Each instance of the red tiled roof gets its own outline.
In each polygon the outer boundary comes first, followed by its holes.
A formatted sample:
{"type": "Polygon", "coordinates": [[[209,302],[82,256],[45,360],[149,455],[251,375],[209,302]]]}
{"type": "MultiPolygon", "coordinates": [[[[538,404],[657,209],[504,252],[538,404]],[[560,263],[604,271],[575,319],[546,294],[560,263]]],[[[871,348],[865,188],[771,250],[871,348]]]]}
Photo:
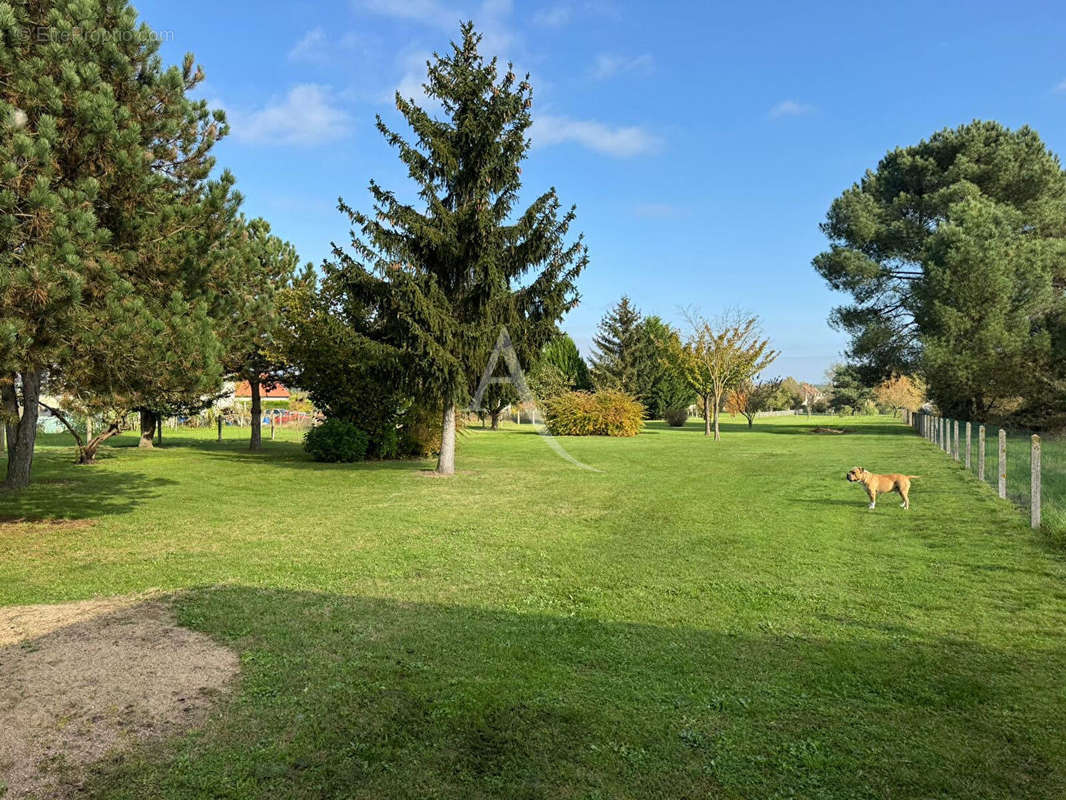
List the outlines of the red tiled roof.
{"type": "MultiPolygon", "coordinates": [[[[290,399],[290,392],[284,385],[278,384],[269,389],[262,387],[260,389],[260,396],[265,399],[290,399]]],[[[234,392],[235,397],[246,398],[250,398],[251,394],[251,388],[248,381],[242,381],[236,385],[234,392]]]]}

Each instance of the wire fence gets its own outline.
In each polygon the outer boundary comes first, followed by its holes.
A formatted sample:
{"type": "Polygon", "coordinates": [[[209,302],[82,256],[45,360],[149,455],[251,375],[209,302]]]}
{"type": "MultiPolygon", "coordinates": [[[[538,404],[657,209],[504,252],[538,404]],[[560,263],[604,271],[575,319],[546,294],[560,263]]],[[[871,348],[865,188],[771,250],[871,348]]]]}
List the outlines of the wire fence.
{"type": "Polygon", "coordinates": [[[1066,533],[1066,436],[1043,436],[1019,429],[1011,429],[951,419],[921,412],[906,412],[904,419],[914,430],[970,471],[979,479],[994,487],[1000,498],[1008,500],[1028,513],[1032,528],[1043,528],[1054,533],[1066,533]]]}

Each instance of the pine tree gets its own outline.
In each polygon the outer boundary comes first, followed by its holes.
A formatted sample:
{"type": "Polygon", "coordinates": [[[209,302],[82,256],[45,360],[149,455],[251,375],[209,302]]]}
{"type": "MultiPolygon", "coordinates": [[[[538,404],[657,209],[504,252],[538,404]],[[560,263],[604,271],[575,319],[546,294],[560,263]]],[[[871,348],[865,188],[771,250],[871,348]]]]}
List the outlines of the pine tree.
{"type": "Polygon", "coordinates": [[[441,475],[454,473],[456,407],[471,395],[503,325],[508,328],[521,361],[526,364],[557,331],[557,321],[577,303],[575,280],[588,262],[583,240],[565,241],[575,215],[574,208],[562,213],[554,188],[541,195],[521,214],[512,215],[520,187],[520,163],[527,153],[532,93],[528,78],[520,80],[510,66],[500,79],[495,58],[486,64],[478,52],[480,37],[469,22],[462,24],[461,37],[447,56],[436,55],[428,67],[425,95],[439,103],[444,113],[438,118],[396,93],[396,107],[416,136],[412,145],[378,118],[378,128],[398,154],[418,188],[422,208],[407,203],[373,181],[369,187],[375,201],[374,214],[367,215],[340,204],[362,236],[352,233],[353,256],[335,247],[336,263],[328,269],[344,274],[349,290],[383,302],[393,322],[384,339],[408,363],[407,382],[415,396],[441,406],[443,432],[437,470],[441,475]]]}
{"type": "Polygon", "coordinates": [[[638,390],[638,362],[640,358],[640,330],[641,314],[632,304],[628,296],[623,296],[599,323],[597,334],[593,337],[594,351],[590,360],[591,364],[590,370],[593,381],[597,389],[616,389],[635,395],[638,390]]]}
{"type": "Polygon", "coordinates": [[[983,418],[999,400],[1022,397],[1033,407],[1062,404],[1061,381],[1066,378],[1066,236],[1066,175],[1059,160],[1031,128],[1008,129],[996,122],[978,121],[938,132],[915,145],[891,151],[832,203],[822,228],[831,245],[814,259],[814,266],[834,289],[851,294],[853,302],[834,311],[831,322],[852,336],[847,355],[865,383],[873,384],[894,374],[924,373],[932,397],[946,413],[983,418]]]}
{"type": "Polygon", "coordinates": [[[294,246],[271,234],[268,222],[259,218],[246,222],[240,219],[233,257],[236,268],[228,276],[229,290],[224,296],[232,313],[228,317],[229,324],[225,330],[217,330],[226,348],[223,363],[227,373],[234,378],[249,383],[251,402],[251,429],[249,449],[258,451],[262,446],[261,423],[262,413],[261,390],[275,388],[281,381],[286,368],[277,351],[276,335],[282,322],[279,300],[293,280],[299,261],[294,246]]]}
{"type": "MultiPolygon", "coordinates": [[[[6,421],[16,433],[8,462],[7,487],[19,488],[29,483],[41,383],[47,374],[51,391],[73,395],[80,406],[148,408],[162,397],[197,394],[218,385],[220,348],[212,326],[210,277],[220,255],[218,231],[226,229],[238,203],[229,174],[209,183],[212,145],[226,132],[223,115],[186,96],[204,77],[189,55],[181,67],[164,68],[158,56],[158,40],[124,0],[20,0],[0,8],[0,125],[5,126],[0,142],[0,262],[0,364],[6,421]]],[[[91,461],[90,442],[81,457],[91,461]]]]}

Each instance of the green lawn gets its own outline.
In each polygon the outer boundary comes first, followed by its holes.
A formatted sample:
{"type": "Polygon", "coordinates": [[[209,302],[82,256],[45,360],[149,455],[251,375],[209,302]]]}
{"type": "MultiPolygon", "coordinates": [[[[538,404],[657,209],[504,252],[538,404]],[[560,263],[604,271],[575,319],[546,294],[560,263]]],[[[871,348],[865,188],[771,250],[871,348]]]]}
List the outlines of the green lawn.
{"type": "Polygon", "coordinates": [[[459,476],[444,480],[420,476],[417,462],[322,466],[306,461],[296,442],[268,442],[264,454],[249,455],[240,441],[166,431],[163,451],[113,448],[96,468],[71,467],[62,447],[41,448],[34,487],[20,496],[0,496],[0,517],[94,519],[89,526],[0,525],[0,604],[51,602],[156,589],[172,593],[181,622],[237,649],[243,666],[238,688],[204,729],[99,766],[86,790],[90,797],[152,798],[620,798],[1061,798],[1066,796],[1066,564],[1061,547],[1028,529],[1023,515],[899,422],[883,418],[837,420],[846,436],[813,435],[805,418],[725,425],[722,442],[707,441],[695,421],[680,431],[653,424],[637,439],[565,439],[572,454],[603,472],[581,472],[555,456],[529,429],[469,430],[459,443],[459,476]],[[908,512],[891,496],[870,513],[862,489],[843,480],[854,465],[919,475],[908,512]]]}

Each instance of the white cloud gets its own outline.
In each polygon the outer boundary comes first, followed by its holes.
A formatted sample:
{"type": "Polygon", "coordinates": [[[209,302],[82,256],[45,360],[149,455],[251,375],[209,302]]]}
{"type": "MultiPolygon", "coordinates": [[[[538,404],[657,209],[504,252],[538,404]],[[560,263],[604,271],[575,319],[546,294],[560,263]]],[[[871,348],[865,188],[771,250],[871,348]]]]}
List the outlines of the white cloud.
{"type": "Polygon", "coordinates": [[[253,143],[310,146],[343,138],[351,132],[352,120],[348,113],[334,103],[330,88],[315,84],[302,84],[292,87],[283,99],[274,99],[261,109],[248,111],[226,109],[234,137],[242,141],[253,143]]]}
{"type": "Polygon", "coordinates": [[[530,130],[530,138],[535,146],[547,146],[569,142],[576,143],[601,154],[621,158],[627,158],[656,152],[661,147],[661,141],[640,126],[628,126],[612,127],[601,122],[592,120],[574,120],[563,116],[549,115],[540,115],[535,118],[530,130]]]}
{"type": "Polygon", "coordinates": [[[374,41],[356,31],[349,31],[336,38],[332,38],[319,26],[307,32],[289,51],[288,56],[289,61],[322,64],[326,64],[347,53],[362,51],[364,55],[369,55],[374,48],[374,41]]]}
{"type": "Polygon", "coordinates": [[[601,53],[597,57],[592,70],[593,77],[601,80],[609,78],[621,73],[630,72],[638,72],[642,74],[647,74],[651,72],[654,66],[654,61],[652,55],[648,53],[633,57],[622,56],[605,53],[601,53]]]}
{"type": "Polygon", "coordinates": [[[1066,93],[1066,78],[1059,83],[1054,87],[1053,91],[1057,93],[1066,93]]]}
{"type": "Polygon", "coordinates": [[[814,106],[802,103],[792,100],[783,100],[772,107],[767,115],[772,119],[785,117],[800,116],[808,114],[814,111],[814,106]]]}
{"type": "Polygon", "coordinates": [[[391,103],[396,91],[405,99],[414,98],[417,103],[422,104],[428,100],[423,89],[423,85],[427,80],[427,61],[431,61],[432,55],[429,51],[410,51],[398,57],[403,69],[402,76],[394,91],[390,91],[386,100],[391,103]]]}
{"type": "Polygon", "coordinates": [[[433,27],[449,30],[457,29],[463,15],[444,6],[435,0],[362,0],[358,5],[369,11],[384,16],[421,23],[433,27]]]}
{"type": "Polygon", "coordinates": [[[561,4],[540,9],[533,17],[534,24],[544,27],[561,27],[565,25],[570,21],[572,14],[572,7],[561,4]]]}

